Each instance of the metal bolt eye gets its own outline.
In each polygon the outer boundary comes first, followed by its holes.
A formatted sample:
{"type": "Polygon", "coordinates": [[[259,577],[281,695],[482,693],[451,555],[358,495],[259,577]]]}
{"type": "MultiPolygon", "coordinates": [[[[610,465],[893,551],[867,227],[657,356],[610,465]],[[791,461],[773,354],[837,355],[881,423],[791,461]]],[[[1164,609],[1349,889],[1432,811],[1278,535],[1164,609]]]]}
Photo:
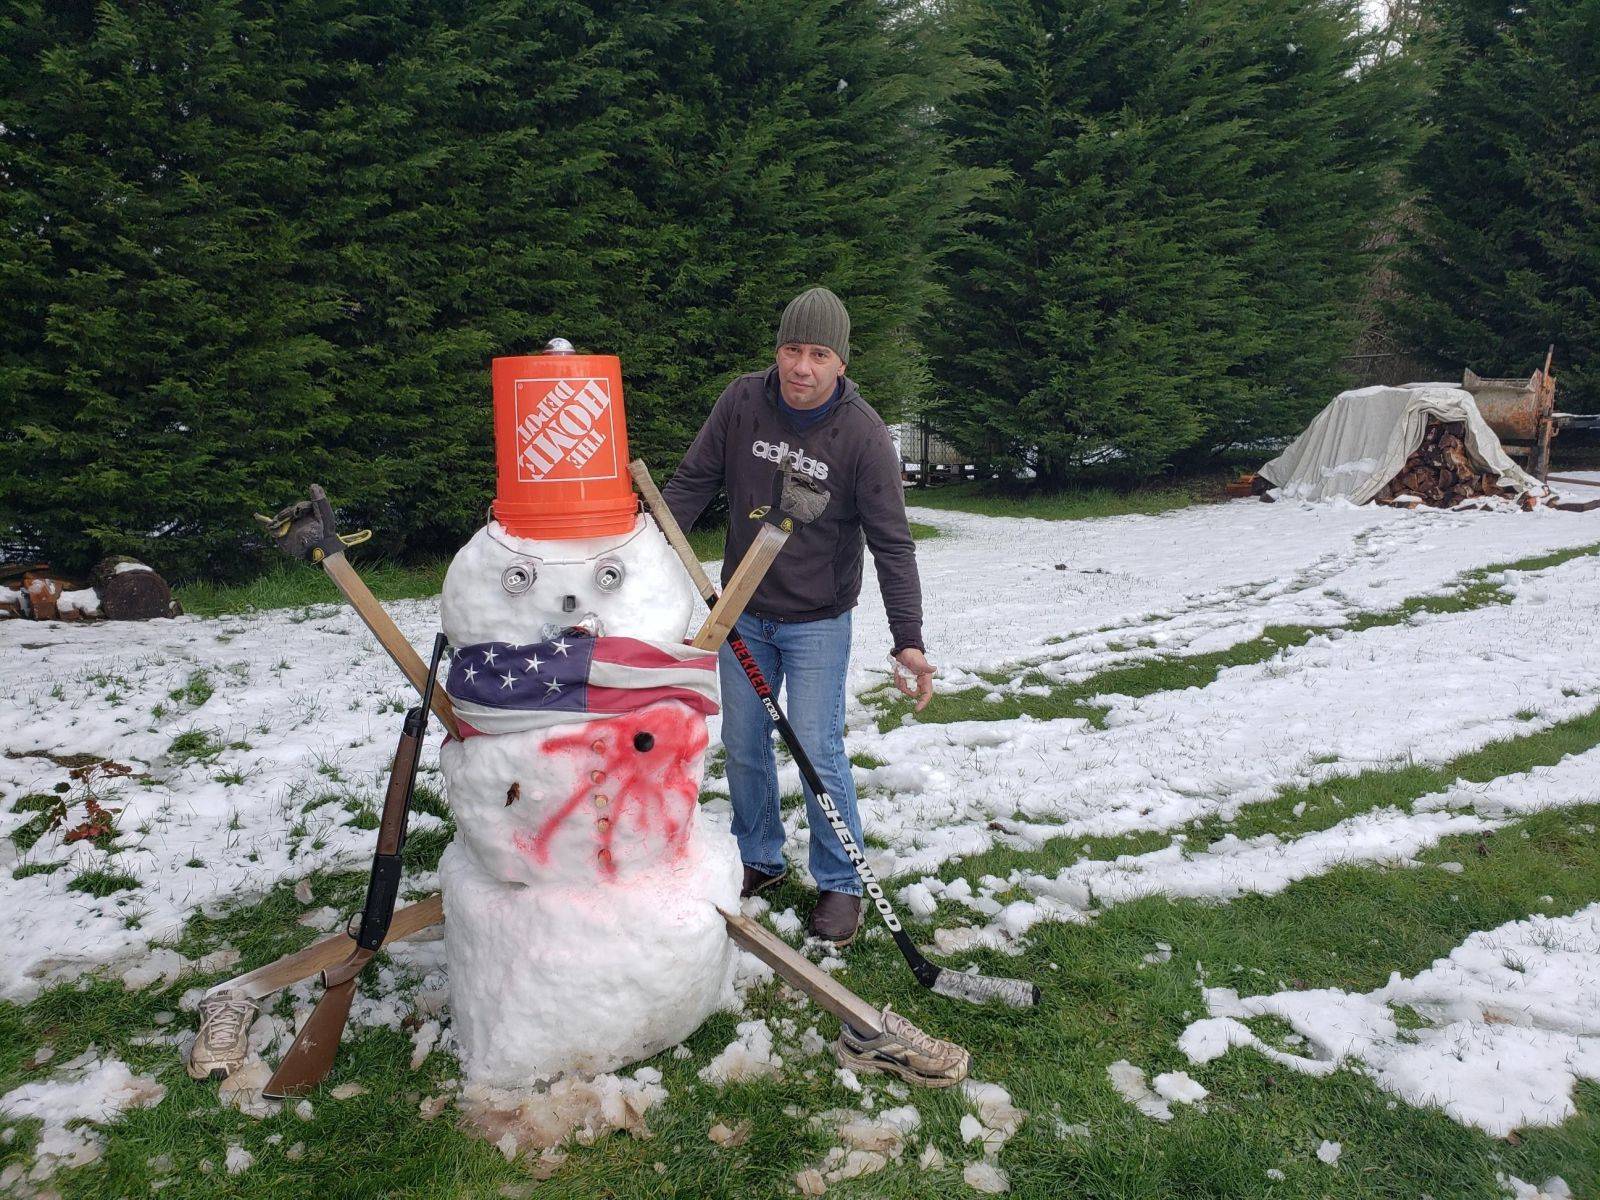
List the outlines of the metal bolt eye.
{"type": "Polygon", "coordinates": [[[522,595],[532,587],[537,577],[537,568],[532,562],[516,562],[506,567],[502,573],[501,580],[503,589],[510,595],[522,595]]]}
{"type": "Polygon", "coordinates": [[[596,584],[602,591],[609,592],[617,590],[622,584],[625,572],[622,564],[615,560],[604,560],[596,566],[595,577],[596,584]]]}

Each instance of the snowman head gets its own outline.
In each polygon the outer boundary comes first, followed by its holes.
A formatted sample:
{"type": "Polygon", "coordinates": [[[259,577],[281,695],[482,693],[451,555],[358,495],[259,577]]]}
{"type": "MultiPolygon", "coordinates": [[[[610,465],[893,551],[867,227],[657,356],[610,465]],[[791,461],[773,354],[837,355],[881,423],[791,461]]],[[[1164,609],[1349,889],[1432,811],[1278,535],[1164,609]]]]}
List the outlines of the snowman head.
{"type": "Polygon", "coordinates": [[[594,635],[619,635],[657,641],[682,641],[687,631],[695,595],[681,564],[654,522],[640,514],[631,533],[582,539],[540,540],[517,537],[492,520],[454,557],[444,580],[441,602],[441,626],[454,646],[496,641],[530,645],[574,626],[584,626],[594,635]]]}

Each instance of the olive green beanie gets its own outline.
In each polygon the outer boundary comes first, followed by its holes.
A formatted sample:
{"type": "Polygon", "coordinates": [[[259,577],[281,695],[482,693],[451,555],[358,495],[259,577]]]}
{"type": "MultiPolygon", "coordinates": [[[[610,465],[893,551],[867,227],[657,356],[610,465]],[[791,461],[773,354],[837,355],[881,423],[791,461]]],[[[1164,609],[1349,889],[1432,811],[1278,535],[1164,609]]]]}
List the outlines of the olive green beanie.
{"type": "Polygon", "coordinates": [[[796,296],[785,309],[778,328],[776,346],[792,343],[816,344],[830,347],[844,362],[849,360],[850,318],[844,305],[836,295],[825,287],[813,287],[796,296]]]}

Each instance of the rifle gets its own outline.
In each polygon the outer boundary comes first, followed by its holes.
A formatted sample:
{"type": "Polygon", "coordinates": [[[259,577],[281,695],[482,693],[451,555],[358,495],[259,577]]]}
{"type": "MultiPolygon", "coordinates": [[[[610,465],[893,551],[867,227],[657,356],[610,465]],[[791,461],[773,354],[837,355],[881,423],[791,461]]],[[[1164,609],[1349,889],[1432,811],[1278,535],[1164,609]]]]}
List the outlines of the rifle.
{"type": "Polygon", "coordinates": [[[421,705],[408,710],[389,778],[364,908],[355,936],[356,946],[344,961],[322,972],[325,992],[262,1093],[274,1099],[303,1094],[317,1086],[330,1072],[351,1009],[357,978],[382,946],[389,930],[398,896],[410,804],[438,670],[447,639],[442,632],[436,636],[432,659],[424,685],[421,705]]]}

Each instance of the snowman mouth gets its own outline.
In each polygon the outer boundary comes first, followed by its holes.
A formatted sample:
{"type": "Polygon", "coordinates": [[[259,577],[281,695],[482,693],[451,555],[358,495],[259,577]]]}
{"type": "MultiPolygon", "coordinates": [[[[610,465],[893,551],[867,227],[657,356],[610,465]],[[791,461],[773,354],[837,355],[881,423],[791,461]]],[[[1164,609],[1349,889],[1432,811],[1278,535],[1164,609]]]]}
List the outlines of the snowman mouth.
{"type": "Polygon", "coordinates": [[[540,641],[549,641],[567,634],[597,638],[605,636],[605,625],[603,619],[593,612],[587,612],[577,622],[547,622],[542,625],[540,631],[540,641]]]}

